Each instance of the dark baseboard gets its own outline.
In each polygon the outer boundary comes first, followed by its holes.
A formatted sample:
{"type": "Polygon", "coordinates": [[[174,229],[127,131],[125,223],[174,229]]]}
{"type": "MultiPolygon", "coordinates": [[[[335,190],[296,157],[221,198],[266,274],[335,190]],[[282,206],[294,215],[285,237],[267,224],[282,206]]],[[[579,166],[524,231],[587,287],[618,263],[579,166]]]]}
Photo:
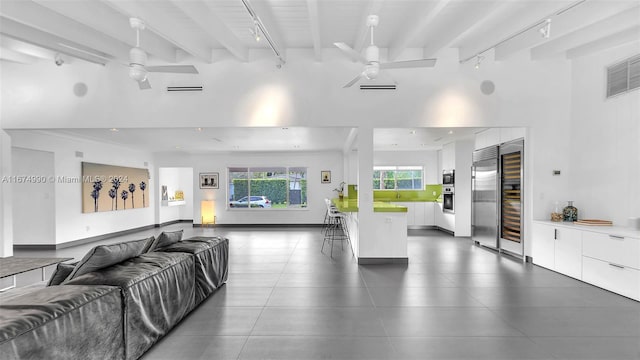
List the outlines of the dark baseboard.
{"type": "Polygon", "coordinates": [[[446,233],[452,236],[455,236],[455,233],[453,231],[437,226],[436,225],[437,230],[441,231],[442,232],[446,233]]]}
{"type": "Polygon", "coordinates": [[[408,258],[358,258],[358,264],[361,265],[369,265],[390,264],[408,264],[408,258]]]}
{"type": "Polygon", "coordinates": [[[195,224],[194,222],[193,227],[198,227],[229,228],[297,228],[318,227],[318,228],[323,226],[323,224],[204,224],[206,225],[200,224],[195,224]]]}
{"type": "Polygon", "coordinates": [[[179,223],[191,223],[194,221],[192,220],[174,220],[170,221],[158,224],[155,224],[154,227],[159,228],[157,227],[162,227],[179,223]]]}

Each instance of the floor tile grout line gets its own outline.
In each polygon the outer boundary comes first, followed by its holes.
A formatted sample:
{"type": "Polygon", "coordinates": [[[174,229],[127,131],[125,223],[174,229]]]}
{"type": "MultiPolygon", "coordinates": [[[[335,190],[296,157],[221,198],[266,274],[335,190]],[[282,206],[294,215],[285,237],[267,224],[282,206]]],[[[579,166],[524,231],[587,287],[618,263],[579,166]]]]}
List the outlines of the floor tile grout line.
{"type": "Polygon", "coordinates": [[[240,360],[243,352],[247,344],[253,335],[253,333],[258,322],[262,316],[266,307],[267,307],[270,299],[284,273],[286,268],[294,254],[300,242],[300,239],[298,239],[282,269],[277,279],[272,287],[270,292],[256,319],[243,344],[235,360],[240,360]]]}

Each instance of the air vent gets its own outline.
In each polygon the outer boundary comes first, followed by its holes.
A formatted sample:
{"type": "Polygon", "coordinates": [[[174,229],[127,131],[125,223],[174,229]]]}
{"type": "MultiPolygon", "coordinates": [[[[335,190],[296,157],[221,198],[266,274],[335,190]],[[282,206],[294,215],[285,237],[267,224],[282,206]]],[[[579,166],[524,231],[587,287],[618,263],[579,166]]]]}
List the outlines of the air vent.
{"type": "Polygon", "coordinates": [[[167,87],[167,92],[196,92],[203,91],[203,87],[201,86],[171,86],[167,87]]]}
{"type": "Polygon", "coordinates": [[[77,151],[75,151],[75,156],[78,158],[83,158],[83,152],[77,151]]]}
{"type": "Polygon", "coordinates": [[[607,98],[633,90],[640,88],[640,55],[637,55],[607,68],[607,98]]]}
{"type": "Polygon", "coordinates": [[[363,84],[361,85],[360,86],[360,90],[396,90],[396,85],[394,84],[390,84],[386,85],[378,84],[373,85],[369,84],[363,84]]]}

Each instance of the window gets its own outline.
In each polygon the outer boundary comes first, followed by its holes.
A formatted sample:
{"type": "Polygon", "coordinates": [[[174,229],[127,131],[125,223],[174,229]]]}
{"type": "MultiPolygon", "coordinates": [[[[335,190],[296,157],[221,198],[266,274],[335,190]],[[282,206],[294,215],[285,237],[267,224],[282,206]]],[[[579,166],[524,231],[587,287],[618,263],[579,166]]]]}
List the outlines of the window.
{"type": "Polygon", "coordinates": [[[423,180],[424,170],[422,166],[375,166],[373,173],[373,190],[423,190],[423,180]]]}
{"type": "Polygon", "coordinates": [[[307,169],[303,167],[235,167],[228,169],[229,208],[266,209],[307,208],[307,169]]]}

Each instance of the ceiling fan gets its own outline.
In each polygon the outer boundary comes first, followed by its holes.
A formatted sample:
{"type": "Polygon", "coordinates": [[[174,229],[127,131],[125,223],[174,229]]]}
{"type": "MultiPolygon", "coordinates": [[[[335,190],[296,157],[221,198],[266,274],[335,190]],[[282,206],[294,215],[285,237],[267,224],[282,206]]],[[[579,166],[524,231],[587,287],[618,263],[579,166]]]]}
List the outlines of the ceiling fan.
{"type": "Polygon", "coordinates": [[[363,78],[370,80],[376,79],[381,69],[415,68],[424,67],[434,67],[437,59],[421,59],[380,63],[379,58],[379,49],[374,43],[374,29],[379,23],[379,17],[376,15],[369,15],[367,18],[367,25],[370,29],[371,44],[367,48],[365,53],[366,58],[345,43],[341,42],[334,43],[334,45],[355,61],[362,62],[365,66],[363,72],[346,84],[343,88],[349,88],[363,78]]]}
{"type": "Polygon", "coordinates": [[[147,77],[148,72],[181,73],[199,74],[199,73],[193,65],[176,65],[148,66],[146,65],[147,55],[140,47],[140,30],[145,30],[145,24],[141,19],[135,18],[130,18],[130,24],[132,28],[136,30],[136,46],[131,49],[129,53],[129,77],[137,82],[141,90],[152,88],[147,77]]]}

